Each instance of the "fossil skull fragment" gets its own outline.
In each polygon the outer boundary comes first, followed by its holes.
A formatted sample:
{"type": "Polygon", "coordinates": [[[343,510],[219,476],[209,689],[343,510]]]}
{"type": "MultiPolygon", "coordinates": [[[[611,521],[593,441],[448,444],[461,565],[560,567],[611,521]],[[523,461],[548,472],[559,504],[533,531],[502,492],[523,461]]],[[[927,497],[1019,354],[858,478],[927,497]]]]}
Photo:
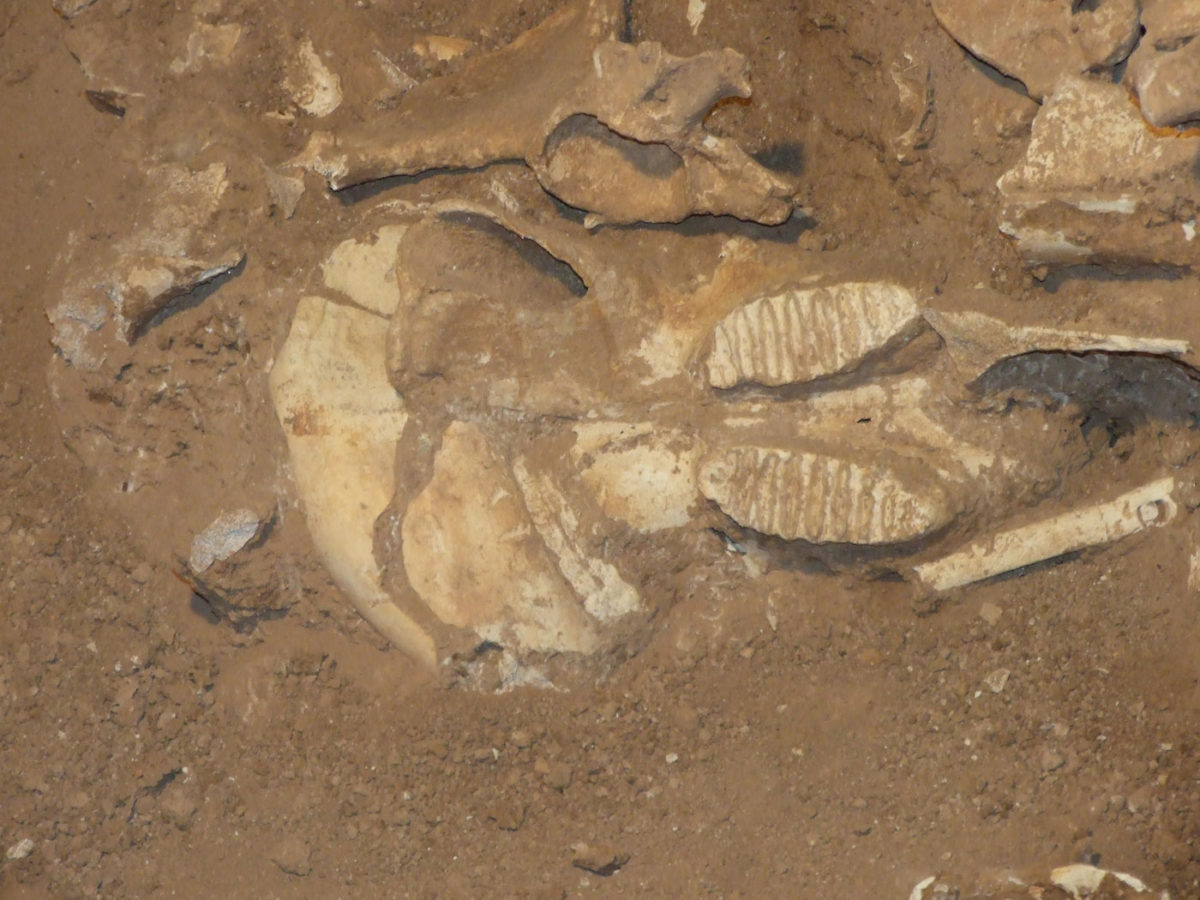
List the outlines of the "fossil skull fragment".
{"type": "Polygon", "coordinates": [[[692,58],[675,58],[656,43],[628,44],[616,40],[621,19],[619,3],[614,0],[579,0],[568,5],[506,47],[470,60],[454,73],[411,88],[394,116],[381,116],[361,128],[316,136],[299,161],[325,174],[335,189],[395,174],[414,174],[434,169],[477,167],[500,160],[522,159],[531,167],[544,187],[565,202],[591,213],[591,223],[676,222],[693,213],[727,214],[772,224],[786,220],[792,211],[789,185],[753,160],[733,141],[706,132],[703,118],[721,99],[750,96],[746,59],[733,50],[703,53],[692,58]]]}
{"type": "Polygon", "coordinates": [[[1002,360],[1035,352],[1188,353],[1186,344],[1151,337],[1016,325],[980,313],[925,310],[912,292],[891,282],[806,283],[801,271],[776,268],[761,271],[732,298],[720,290],[696,293],[683,317],[677,287],[653,284],[654,255],[627,254],[609,264],[602,238],[561,217],[523,177],[493,183],[491,201],[457,201],[397,210],[394,221],[341,244],[322,267],[327,294],[304,298],[271,378],[278,414],[289,440],[294,476],[315,539],[337,581],[385,635],[430,662],[464,637],[502,646],[517,659],[599,650],[644,624],[655,608],[641,587],[656,567],[694,555],[711,528],[780,545],[861,547],[918,563],[897,566],[930,590],[943,590],[1084,547],[1109,542],[1172,518],[1174,481],[1161,479],[1107,503],[1041,518],[1029,509],[1077,463],[1070,442],[1019,458],[1010,454],[1004,433],[1054,437],[1041,410],[979,411],[966,384],[1002,360]],[[641,355],[648,340],[678,348],[650,365],[641,355]]]}

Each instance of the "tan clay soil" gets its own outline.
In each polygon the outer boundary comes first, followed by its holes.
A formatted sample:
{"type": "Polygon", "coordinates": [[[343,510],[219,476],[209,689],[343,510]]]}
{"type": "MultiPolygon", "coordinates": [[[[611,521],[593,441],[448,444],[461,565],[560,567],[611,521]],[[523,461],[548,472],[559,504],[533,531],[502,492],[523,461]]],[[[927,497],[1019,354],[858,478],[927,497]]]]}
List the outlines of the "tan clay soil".
{"type": "MultiPolygon", "coordinates": [[[[815,569],[798,590],[677,599],[636,656],[563,692],[522,688],[498,695],[439,685],[365,625],[312,562],[263,567],[267,593],[238,615],[209,606],[177,577],[162,545],[205,524],[207,469],[159,490],[152,506],[131,507],[69,447],[81,401],[51,399],[48,374],[56,364],[46,312],[65,241],[113,241],[140,184],[120,118],[90,102],[66,41],[73,27],[44,0],[0,1],[0,719],[0,897],[747,897],[902,898],[925,875],[954,873],[966,897],[982,872],[1041,876],[1051,866],[1081,861],[1132,873],[1177,898],[1200,898],[1200,592],[1188,584],[1196,527],[1190,520],[929,602],[890,580],[862,589],[850,573],[815,569]]],[[[720,107],[708,124],[796,180],[807,224],[783,235],[801,249],[948,290],[983,283],[1022,302],[1086,304],[1093,277],[1035,282],[995,226],[995,179],[1021,156],[1037,104],[964,54],[919,0],[712,0],[697,35],[687,26],[685,0],[631,0],[631,38],[660,41],[677,55],[730,45],[750,58],[754,100],[720,107]],[[899,166],[881,137],[905,127],[888,68],[908,51],[930,61],[937,92],[937,138],[913,165],[899,166]]],[[[265,364],[291,313],[257,305],[279,274],[314,262],[308,237],[333,223],[353,227],[356,210],[310,183],[294,220],[264,222],[243,273],[146,344],[212,377],[222,353],[265,364]],[[238,315],[250,337],[205,341],[238,315]]],[[[420,33],[459,36],[487,49],[505,43],[560,5],[552,0],[295,2],[297,16],[335,36],[342,16],[370,16],[380,42],[406,49],[420,33]]],[[[207,88],[202,71],[187,83],[197,129],[217,107],[270,106],[279,74],[264,70],[243,83],[207,88]]],[[[156,54],[191,3],[124,3],[125,53],[156,54]]],[[[257,477],[252,428],[196,436],[227,451],[227,466],[257,477]]],[[[1184,275],[1166,325],[1187,334],[1196,318],[1194,275],[1184,275]]],[[[117,389],[87,396],[100,422],[127,400],[117,389]]],[[[442,174],[394,189],[449,196],[454,180],[442,174]]],[[[743,225],[682,225],[699,254],[711,232],[743,225]]],[[[272,164],[303,147],[303,124],[272,150],[272,164]]],[[[1154,434],[1123,451],[1153,470],[1154,434]]],[[[148,436],[184,414],[147,411],[148,436]]],[[[1102,466],[1078,490],[1106,492],[1102,466]]],[[[257,4],[225,3],[252,24],[257,4]]],[[[290,539],[305,559],[302,528],[290,539]]]]}

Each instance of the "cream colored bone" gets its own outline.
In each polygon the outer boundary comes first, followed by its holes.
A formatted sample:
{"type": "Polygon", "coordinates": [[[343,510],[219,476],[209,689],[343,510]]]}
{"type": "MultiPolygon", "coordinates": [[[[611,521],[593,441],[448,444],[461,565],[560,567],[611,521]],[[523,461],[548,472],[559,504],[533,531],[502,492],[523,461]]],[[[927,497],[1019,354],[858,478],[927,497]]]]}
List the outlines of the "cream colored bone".
{"type": "Polygon", "coordinates": [[[521,650],[590,652],[596,645],[595,632],[570,585],[550,558],[521,493],[505,462],[478,426],[454,421],[444,433],[429,484],[409,504],[403,522],[403,560],[408,582],[438,618],[450,625],[473,630],[479,637],[521,650]]]}
{"type": "Polygon", "coordinates": [[[336,584],[346,593],[363,616],[385,637],[431,668],[437,659],[432,638],[384,594],[373,550],[374,521],[390,502],[394,480],[395,448],[408,416],[388,380],[385,367],[386,318],[310,295],[299,302],[288,337],[270,373],[270,387],[278,417],[287,438],[292,471],[311,536],[336,584]]]}
{"type": "Polygon", "coordinates": [[[1166,477],[1125,493],[1110,501],[1073,510],[1027,525],[1007,530],[969,544],[963,549],[937,560],[915,566],[915,571],[921,583],[936,591],[942,591],[979,581],[1079,550],[1112,542],[1154,526],[1166,524],[1174,518],[1176,506],[1172,496],[1175,486],[1174,478],[1166,477]]]}
{"type": "Polygon", "coordinates": [[[617,0],[579,0],[568,5],[506,47],[465,62],[457,72],[412,87],[394,118],[380,118],[357,130],[316,136],[297,162],[325,174],[335,189],[395,174],[413,174],[438,168],[477,167],[499,160],[522,159],[534,170],[544,187],[568,203],[592,212],[592,222],[678,221],[693,213],[727,214],[773,224],[786,220],[792,211],[789,185],[753,160],[733,141],[710,134],[704,127],[704,115],[723,98],[750,96],[746,59],[734,51],[707,52],[691,58],[675,58],[654,42],[633,46],[616,40],[622,16],[617,0]]]}

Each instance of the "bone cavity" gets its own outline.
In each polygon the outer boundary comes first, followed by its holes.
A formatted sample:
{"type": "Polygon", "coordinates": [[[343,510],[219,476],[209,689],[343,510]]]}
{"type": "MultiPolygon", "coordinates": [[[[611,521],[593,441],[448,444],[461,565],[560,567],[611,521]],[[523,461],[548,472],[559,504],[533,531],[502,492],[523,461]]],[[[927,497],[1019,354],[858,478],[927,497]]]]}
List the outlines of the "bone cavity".
{"type": "Polygon", "coordinates": [[[949,522],[954,512],[946,492],[937,485],[930,471],[919,481],[881,463],[857,462],[828,455],[758,447],[739,447],[710,455],[700,466],[700,490],[740,525],[788,540],[801,539],[815,543],[842,542],[860,544],[886,544],[911,540],[927,535],[949,522]]]}
{"type": "Polygon", "coordinates": [[[970,544],[965,548],[935,561],[918,565],[914,569],[922,583],[936,591],[942,591],[988,578],[1089,547],[1113,542],[1153,526],[1166,524],[1174,517],[1176,505],[1171,496],[1175,486],[1174,479],[1167,476],[1105,502],[1077,509],[1027,525],[1007,530],[970,544]]]}
{"type": "Polygon", "coordinates": [[[913,295],[901,286],[884,283],[845,283],[830,287],[787,291],[759,298],[734,310],[716,325],[705,364],[710,385],[724,389],[749,382],[772,386],[802,382],[847,371],[858,365],[868,354],[914,334],[920,322],[920,313],[913,295]]]}

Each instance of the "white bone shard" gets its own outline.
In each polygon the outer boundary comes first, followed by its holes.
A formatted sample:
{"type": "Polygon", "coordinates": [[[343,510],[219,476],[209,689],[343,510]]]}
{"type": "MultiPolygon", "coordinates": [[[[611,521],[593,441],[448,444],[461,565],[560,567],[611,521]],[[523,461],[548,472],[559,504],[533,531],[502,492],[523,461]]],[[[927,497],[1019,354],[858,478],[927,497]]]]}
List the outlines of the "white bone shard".
{"type": "Polygon", "coordinates": [[[803,382],[853,369],[870,353],[914,334],[922,318],[913,294],[897,284],[869,283],[848,283],[814,289],[790,290],[756,299],[730,312],[715,328],[706,363],[709,381],[714,387],[727,388],[749,382],[772,386],[803,382]]]}
{"type": "Polygon", "coordinates": [[[1073,510],[1027,525],[1003,531],[988,538],[970,543],[963,549],[937,560],[916,566],[915,571],[921,582],[935,591],[942,591],[979,581],[1079,550],[1113,542],[1151,527],[1166,524],[1174,518],[1176,506],[1172,496],[1175,486],[1175,478],[1167,477],[1149,483],[1106,502],[1073,510]]]}
{"type": "Polygon", "coordinates": [[[739,447],[712,454],[700,465],[700,490],[740,525],[789,540],[801,539],[815,543],[844,542],[869,545],[895,543],[920,538],[948,523],[955,513],[948,496],[929,473],[919,485],[882,463],[861,463],[827,455],[757,447],[739,447]]]}

